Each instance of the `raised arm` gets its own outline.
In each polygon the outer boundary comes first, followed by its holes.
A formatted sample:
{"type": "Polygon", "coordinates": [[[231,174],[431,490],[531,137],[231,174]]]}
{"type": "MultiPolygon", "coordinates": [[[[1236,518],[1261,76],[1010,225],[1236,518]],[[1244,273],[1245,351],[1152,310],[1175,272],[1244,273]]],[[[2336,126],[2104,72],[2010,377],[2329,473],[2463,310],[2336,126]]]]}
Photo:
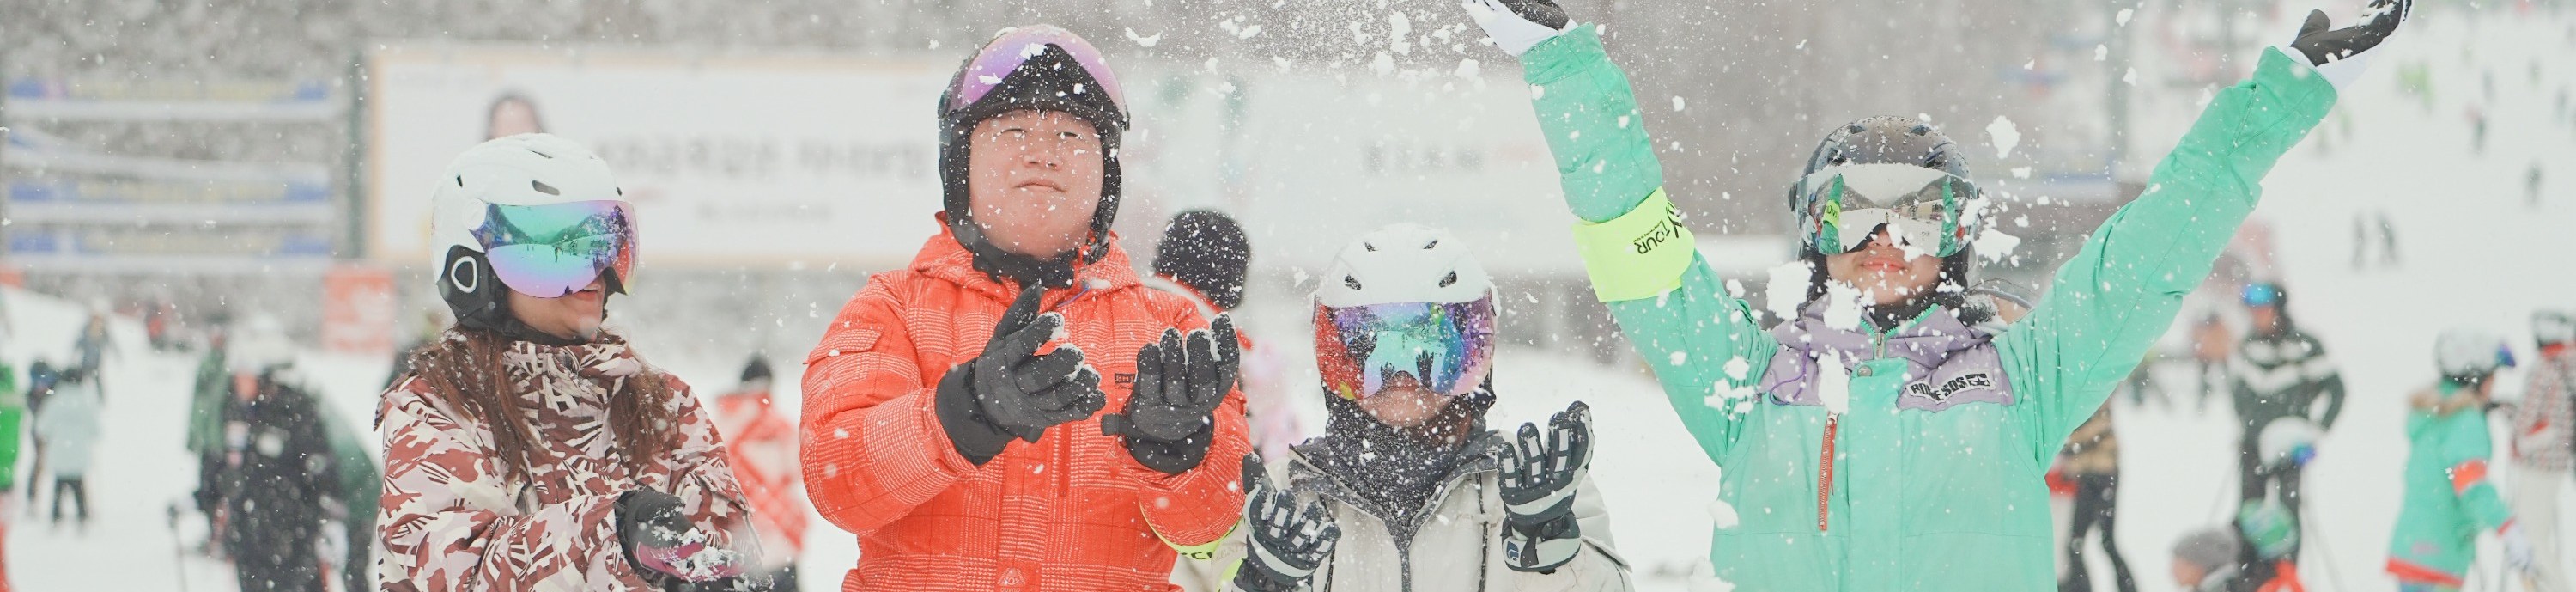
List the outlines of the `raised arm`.
{"type": "Polygon", "coordinates": [[[2033,457],[2043,462],[2057,450],[2065,435],[2097,409],[2175,317],[2182,299],[2209,273],[2219,252],[2258,202],[2263,176],[2326,114],[2338,95],[2330,80],[2349,80],[2365,53],[2404,19],[2409,0],[2381,0],[2357,27],[2328,31],[2322,15],[2314,15],[2292,46],[2266,49],[2251,79],[2219,92],[2175,149],[2157,166],[2140,196],[2110,217],[2057,273],[2044,302],[1997,341],[2022,404],[2016,407],[2033,426],[2033,457]]]}
{"type": "Polygon", "coordinates": [[[1695,243],[1665,193],[1659,164],[1626,75],[1607,56],[1594,26],[1569,26],[1561,9],[1546,0],[1476,0],[1466,8],[1502,47],[1521,56],[1539,123],[1556,162],[1568,208],[1581,220],[1574,231],[1594,287],[1640,355],[1651,364],[1671,404],[1713,461],[1733,442],[1742,415],[1716,393],[1751,393],[1778,345],[1756,323],[1747,304],[1727,294],[1724,283],[1697,253],[1695,243]]]}

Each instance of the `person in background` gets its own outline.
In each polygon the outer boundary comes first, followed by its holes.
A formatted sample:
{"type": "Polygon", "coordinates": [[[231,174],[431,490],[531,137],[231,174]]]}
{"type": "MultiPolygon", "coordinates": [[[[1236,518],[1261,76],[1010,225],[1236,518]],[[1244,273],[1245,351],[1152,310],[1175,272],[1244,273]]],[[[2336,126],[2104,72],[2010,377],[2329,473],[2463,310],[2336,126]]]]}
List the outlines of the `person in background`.
{"type": "MultiPolygon", "coordinates": [[[[1207,321],[1237,308],[1244,301],[1251,246],[1240,224],[1228,214],[1210,210],[1189,210],[1174,216],[1165,226],[1152,266],[1154,276],[1141,280],[1145,286],[1187,298],[1207,321]]],[[[1288,448],[1308,437],[1290,402],[1283,364],[1273,348],[1265,348],[1239,327],[1244,357],[1239,381],[1246,398],[1251,441],[1264,458],[1285,458],[1288,448]]]]}
{"type": "Polygon", "coordinates": [[[87,381],[100,384],[103,398],[103,383],[100,372],[107,357],[114,353],[108,318],[102,307],[102,312],[93,312],[75,343],[77,362],[74,366],[87,381]]]}
{"type": "Polygon", "coordinates": [[[2294,562],[2286,556],[2298,541],[2298,523],[2278,501],[2265,500],[2259,504],[2241,509],[2238,518],[2227,525],[2195,531],[2178,540],[2172,550],[2171,573],[2177,585],[2190,592],[2305,592],[2294,562]]]}
{"type": "Polygon", "coordinates": [[[37,414],[36,432],[46,441],[42,453],[51,472],[53,496],[50,519],[58,526],[62,523],[66,499],[76,506],[76,522],[86,530],[91,515],[87,495],[87,477],[102,428],[98,385],[86,371],[75,368],[64,371],[54,388],[55,393],[37,414]]]}
{"type": "MultiPolygon", "coordinates": [[[[19,474],[16,470],[20,454],[22,429],[27,421],[24,395],[16,390],[17,378],[15,367],[6,362],[6,355],[0,355],[0,592],[10,592],[6,545],[7,531],[12,515],[8,506],[13,497],[9,495],[17,485],[19,474]]],[[[0,330],[0,344],[7,344],[6,331],[0,330]]]]}
{"type": "Polygon", "coordinates": [[[28,385],[23,395],[25,415],[27,419],[30,466],[25,475],[28,516],[36,516],[39,511],[38,494],[44,489],[45,463],[45,441],[42,434],[33,430],[33,420],[41,411],[45,402],[50,399],[60,378],[60,372],[47,362],[40,360],[30,363],[28,385]]]}
{"type": "Polygon", "coordinates": [[[208,537],[198,551],[205,556],[216,557],[222,554],[220,477],[225,465],[224,412],[232,398],[232,379],[225,353],[229,347],[229,321],[217,316],[206,334],[207,349],[199,361],[191,391],[189,417],[184,443],[198,458],[198,483],[192,497],[207,526],[208,537]]]}
{"type": "Polygon", "coordinates": [[[2099,546],[2114,569],[2118,592],[2137,592],[2136,583],[2127,563],[2117,546],[2116,525],[2119,467],[2118,444],[2111,419],[2111,407],[2106,404],[2069,436],[2058,463],[2067,478],[2074,482],[2074,505],[2066,551],[2066,570],[2058,585],[2060,592],[2088,592],[2093,589],[2082,548],[2093,526],[2099,526],[2099,546]]]}
{"type": "Polygon", "coordinates": [[[231,337],[227,354],[232,396],[224,414],[225,470],[220,480],[226,520],[223,540],[234,563],[238,588],[243,592],[319,590],[325,585],[318,551],[327,505],[341,495],[339,467],[330,449],[319,404],[293,365],[293,347],[274,320],[259,316],[231,337]]]}
{"type": "Polygon", "coordinates": [[[2514,466],[2511,498],[2515,515],[2522,520],[2536,558],[2533,580],[2543,592],[2570,592],[2565,562],[2559,546],[2559,490],[2570,475],[2572,438],[2576,438],[2576,414],[2571,414],[2571,397],[2576,397],[2576,353],[2570,353],[2571,343],[2576,343],[2576,312],[2561,310],[2534,311],[2531,321],[2537,352],[2521,402],[2510,412],[2514,466]]]}
{"type": "Polygon", "coordinates": [[[2346,390],[2338,367],[2321,342],[2301,329],[2288,312],[2288,294],[2279,284],[2258,282],[2245,286],[2240,297],[2249,314],[2252,328],[2229,359],[2232,391],[2241,429],[2239,443],[2240,502],[2249,506],[2273,494],[2296,516],[2301,509],[2301,465],[2281,462],[2262,453],[2262,434],[2277,422],[2292,420],[2312,423],[2320,434],[2334,425],[2344,404],[2346,390]],[[2315,408],[2320,401],[2325,405],[2320,413],[2315,408]]]}
{"type": "Polygon", "coordinates": [[[754,568],[769,575],[777,590],[794,591],[798,584],[796,562],[803,548],[808,512],[798,459],[797,429],[793,422],[781,415],[773,406],[771,364],[763,357],[755,354],[742,370],[739,387],[718,398],[712,415],[719,432],[727,443],[731,466],[752,509],[751,524],[762,542],[763,556],[756,558],[754,568]]]}
{"type": "Polygon", "coordinates": [[[2488,461],[2492,452],[2487,413],[2498,370],[2516,365],[2508,345],[2501,339],[2477,330],[2455,329],[2440,334],[2434,350],[2441,378],[2437,384],[2410,396],[2406,427],[2409,449],[2403,471],[2404,490],[2385,569],[2398,580],[2400,592],[2455,592],[2463,586],[2475,559],[2477,533],[2483,529],[2495,532],[2503,544],[2506,564],[2528,575],[2534,556],[2530,541],[2489,476],[2488,461]]]}

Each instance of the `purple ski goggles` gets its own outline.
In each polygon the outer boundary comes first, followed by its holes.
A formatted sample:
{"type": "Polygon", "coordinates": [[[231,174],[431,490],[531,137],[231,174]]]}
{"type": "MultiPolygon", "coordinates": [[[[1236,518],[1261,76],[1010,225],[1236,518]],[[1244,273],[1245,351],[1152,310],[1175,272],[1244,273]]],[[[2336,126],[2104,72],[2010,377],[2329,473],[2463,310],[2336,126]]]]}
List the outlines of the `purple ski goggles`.
{"type": "Polygon", "coordinates": [[[1074,93],[1102,92],[1122,112],[1126,111],[1123,89],[1097,49],[1080,37],[1066,30],[1048,25],[1033,25],[1007,29],[986,45],[955,78],[944,109],[954,112],[976,103],[997,88],[1021,65],[1043,54],[1049,45],[1062,49],[1099,85],[1099,89],[1073,88],[1074,93]]]}
{"type": "Polygon", "coordinates": [[[537,298],[557,298],[584,289],[606,272],[615,271],[619,291],[630,280],[637,249],[637,237],[631,205],[623,201],[601,200],[525,206],[489,204],[483,224],[472,231],[495,275],[511,290],[537,298]]]}

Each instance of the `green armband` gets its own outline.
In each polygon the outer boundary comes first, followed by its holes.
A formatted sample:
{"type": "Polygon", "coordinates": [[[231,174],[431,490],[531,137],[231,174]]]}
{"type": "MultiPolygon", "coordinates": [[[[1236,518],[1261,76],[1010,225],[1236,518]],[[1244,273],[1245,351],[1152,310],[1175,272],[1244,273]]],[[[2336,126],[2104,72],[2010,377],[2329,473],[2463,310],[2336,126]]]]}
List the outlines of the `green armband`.
{"type": "Polygon", "coordinates": [[[1679,288],[1697,247],[1691,232],[1680,224],[1679,217],[1664,189],[1659,188],[1635,208],[1617,218],[1597,224],[1579,222],[1573,229],[1579,254],[1585,263],[1597,297],[1604,302],[1612,302],[1653,298],[1679,288]]]}

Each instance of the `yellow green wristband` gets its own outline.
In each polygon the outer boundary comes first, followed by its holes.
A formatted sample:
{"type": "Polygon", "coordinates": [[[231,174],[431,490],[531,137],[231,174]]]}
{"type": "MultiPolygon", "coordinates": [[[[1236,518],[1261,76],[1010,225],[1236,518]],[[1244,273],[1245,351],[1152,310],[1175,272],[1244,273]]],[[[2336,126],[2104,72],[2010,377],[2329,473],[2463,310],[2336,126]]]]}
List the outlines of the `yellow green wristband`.
{"type": "Polygon", "coordinates": [[[1659,188],[1635,208],[1617,218],[1601,223],[1578,223],[1573,229],[1579,254],[1585,263],[1597,297],[1605,303],[1656,297],[1678,288],[1696,250],[1694,236],[1682,224],[1664,189],[1659,188]]]}

